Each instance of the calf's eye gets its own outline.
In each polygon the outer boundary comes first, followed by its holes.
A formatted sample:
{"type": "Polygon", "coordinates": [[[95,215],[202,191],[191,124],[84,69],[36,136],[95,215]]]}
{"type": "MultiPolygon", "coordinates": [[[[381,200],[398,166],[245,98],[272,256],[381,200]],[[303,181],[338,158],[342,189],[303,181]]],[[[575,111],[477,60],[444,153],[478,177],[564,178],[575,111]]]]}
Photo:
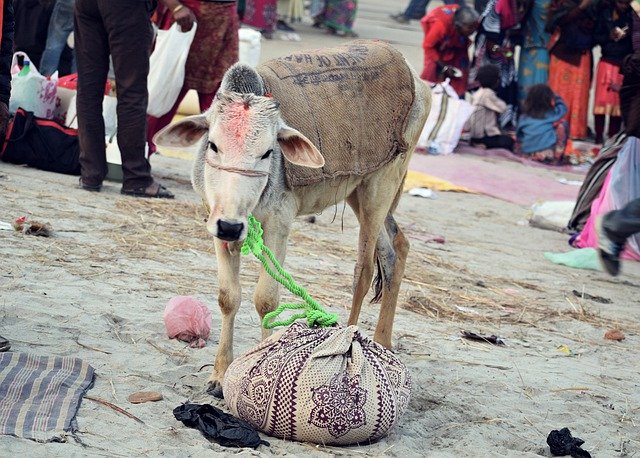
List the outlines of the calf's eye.
{"type": "Polygon", "coordinates": [[[271,154],[273,150],[271,149],[267,151],[261,158],[262,159],[267,159],[271,154]]]}
{"type": "Polygon", "coordinates": [[[213,152],[217,153],[218,151],[218,149],[214,142],[209,142],[209,147],[213,152]]]}

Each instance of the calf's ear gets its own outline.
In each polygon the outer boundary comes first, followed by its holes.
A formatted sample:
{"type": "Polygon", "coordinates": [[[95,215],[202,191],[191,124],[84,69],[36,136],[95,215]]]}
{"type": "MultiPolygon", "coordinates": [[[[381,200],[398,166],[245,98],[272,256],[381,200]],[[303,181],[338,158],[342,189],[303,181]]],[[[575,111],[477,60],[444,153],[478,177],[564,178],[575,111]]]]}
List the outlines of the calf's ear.
{"type": "Polygon", "coordinates": [[[285,159],[294,164],[312,168],[320,168],[324,166],[325,161],[321,153],[309,139],[297,130],[287,126],[282,126],[278,132],[278,141],[285,159]]]}
{"type": "Polygon", "coordinates": [[[169,125],[154,135],[153,142],[158,146],[168,148],[182,148],[191,146],[200,140],[208,131],[209,125],[204,114],[199,115],[189,116],[177,122],[169,125]]]}

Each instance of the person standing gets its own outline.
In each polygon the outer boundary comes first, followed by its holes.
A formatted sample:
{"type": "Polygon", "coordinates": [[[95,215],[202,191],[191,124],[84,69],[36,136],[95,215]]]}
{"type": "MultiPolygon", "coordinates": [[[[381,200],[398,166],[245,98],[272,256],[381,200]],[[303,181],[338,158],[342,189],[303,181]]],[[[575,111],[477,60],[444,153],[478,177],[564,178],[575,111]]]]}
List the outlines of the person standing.
{"type": "MultiPolygon", "coordinates": [[[[598,251],[602,265],[606,272],[613,276],[617,276],[620,270],[620,256],[629,237],[640,232],[640,197],[630,201],[621,209],[611,211],[596,219],[595,226],[598,238],[598,251]]],[[[634,36],[634,52],[625,58],[621,69],[623,80],[620,92],[621,104],[621,113],[624,126],[624,133],[630,137],[627,141],[640,139],[640,28],[633,31],[639,35],[634,36]]],[[[634,8],[634,25],[640,26],[640,8],[634,8]]]]}
{"type": "MultiPolygon", "coordinates": [[[[102,105],[105,85],[109,68],[109,54],[112,58],[116,84],[118,129],[117,140],[121,154],[123,177],[122,194],[139,197],[174,198],[173,194],[152,178],[150,165],[145,154],[146,132],[146,113],[148,101],[147,80],[153,32],[150,16],[156,5],[154,0],[76,0],[74,19],[75,46],[78,72],[77,107],[81,171],[80,184],[83,189],[90,191],[100,191],[107,172],[105,144],[105,126],[102,114],[102,105]]],[[[188,9],[182,8],[176,0],[163,0],[164,4],[173,11],[174,19],[187,31],[193,26],[194,17],[188,9]]]]}
{"type": "MultiPolygon", "coordinates": [[[[11,66],[13,54],[15,21],[14,17],[13,0],[0,0],[0,138],[4,139],[10,118],[9,109],[9,102],[11,90],[11,66]]],[[[0,336],[0,352],[8,351],[11,345],[8,339],[0,336]]]]}
{"type": "MultiPolygon", "coordinates": [[[[40,63],[39,72],[45,76],[50,76],[58,70],[61,55],[67,42],[68,37],[73,31],[73,22],[74,6],[75,0],[56,0],[49,23],[46,44],[40,63]]],[[[76,73],[75,63],[75,59],[72,58],[71,69],[71,73],[76,73]]]]}
{"type": "Polygon", "coordinates": [[[594,105],[595,143],[600,144],[604,143],[604,133],[606,117],[609,117],[608,137],[612,139],[620,130],[622,122],[620,107],[620,98],[619,91],[622,84],[623,76],[620,72],[623,59],[633,52],[631,35],[632,19],[633,12],[630,6],[632,0],[615,0],[614,5],[607,4],[598,11],[596,28],[594,35],[595,44],[600,45],[602,55],[597,67],[596,76],[594,105]]]}
{"type": "MultiPolygon", "coordinates": [[[[147,139],[151,153],[155,152],[156,148],[152,137],[171,122],[187,92],[191,89],[196,90],[198,94],[200,111],[204,112],[209,108],[220,85],[226,70],[238,61],[239,49],[237,4],[235,0],[226,0],[204,2],[197,0],[181,0],[182,7],[192,12],[197,22],[197,28],[186,62],[184,84],[173,107],[164,115],[160,117],[148,116],[147,139]]],[[[172,11],[167,8],[160,7],[158,24],[161,29],[166,29],[170,27],[174,20],[172,11]]]]}
{"type": "Polygon", "coordinates": [[[521,105],[524,102],[531,87],[538,84],[547,84],[549,75],[549,53],[547,47],[550,38],[550,34],[545,30],[545,26],[550,0],[533,0],[522,24],[522,31],[523,41],[521,49],[518,70],[518,100],[521,105]]]}
{"type": "Polygon", "coordinates": [[[353,25],[356,17],[358,4],[357,0],[324,0],[322,9],[314,8],[315,15],[312,18],[314,22],[314,27],[319,28],[324,27],[328,33],[349,38],[354,38],[359,35],[353,31],[353,25]]]}
{"type": "Polygon", "coordinates": [[[546,30],[552,34],[549,43],[550,52],[549,75],[549,85],[554,93],[558,94],[566,103],[568,108],[567,118],[569,122],[569,137],[573,139],[584,139],[587,135],[587,126],[589,95],[591,83],[593,36],[593,32],[595,28],[595,16],[592,0],[557,0],[553,0],[550,4],[546,30]]]}
{"type": "Polygon", "coordinates": [[[446,78],[452,78],[451,85],[458,95],[462,97],[466,92],[469,73],[469,64],[468,51],[470,44],[469,36],[475,32],[479,23],[479,15],[472,7],[453,5],[445,5],[433,9],[421,19],[421,24],[425,35],[422,43],[424,54],[424,67],[420,77],[424,80],[431,82],[437,82],[442,81],[446,78]]]}
{"type": "Polygon", "coordinates": [[[277,0],[246,0],[242,21],[243,23],[259,30],[265,39],[272,39],[275,31],[278,17],[277,10],[277,0]]]}

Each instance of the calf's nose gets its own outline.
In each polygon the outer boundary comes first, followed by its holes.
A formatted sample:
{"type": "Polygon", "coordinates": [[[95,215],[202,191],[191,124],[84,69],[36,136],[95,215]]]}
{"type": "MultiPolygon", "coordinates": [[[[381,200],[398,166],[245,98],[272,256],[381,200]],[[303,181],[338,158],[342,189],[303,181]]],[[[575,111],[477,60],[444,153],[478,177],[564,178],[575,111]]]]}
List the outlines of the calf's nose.
{"type": "Polygon", "coordinates": [[[224,220],[220,219],[217,222],[217,229],[218,227],[217,236],[218,238],[225,241],[236,241],[239,239],[245,225],[241,221],[240,223],[228,222],[224,220]]]}

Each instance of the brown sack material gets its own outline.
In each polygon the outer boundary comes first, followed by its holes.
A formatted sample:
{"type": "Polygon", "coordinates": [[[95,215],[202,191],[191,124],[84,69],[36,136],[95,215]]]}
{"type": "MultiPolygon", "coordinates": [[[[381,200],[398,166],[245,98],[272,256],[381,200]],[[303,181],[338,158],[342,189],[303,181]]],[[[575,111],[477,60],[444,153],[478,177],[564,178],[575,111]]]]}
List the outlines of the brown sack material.
{"type": "Polygon", "coordinates": [[[325,166],[321,169],[313,169],[294,165],[285,160],[287,183],[289,187],[303,186],[345,175],[365,175],[380,168],[409,149],[403,137],[415,92],[413,75],[401,53],[383,41],[357,40],[338,47],[313,50],[268,61],[258,66],[257,70],[264,80],[267,91],[279,102],[282,116],[287,124],[303,133],[319,150],[325,158],[325,166]]]}
{"type": "Polygon", "coordinates": [[[271,336],[247,353],[234,361],[227,370],[223,383],[225,402],[232,413],[267,434],[280,439],[308,442],[319,444],[348,445],[373,441],[386,435],[399,420],[408,405],[411,388],[411,379],[408,369],[392,352],[360,334],[357,327],[310,328],[302,323],[295,323],[287,329],[271,336]]]}

